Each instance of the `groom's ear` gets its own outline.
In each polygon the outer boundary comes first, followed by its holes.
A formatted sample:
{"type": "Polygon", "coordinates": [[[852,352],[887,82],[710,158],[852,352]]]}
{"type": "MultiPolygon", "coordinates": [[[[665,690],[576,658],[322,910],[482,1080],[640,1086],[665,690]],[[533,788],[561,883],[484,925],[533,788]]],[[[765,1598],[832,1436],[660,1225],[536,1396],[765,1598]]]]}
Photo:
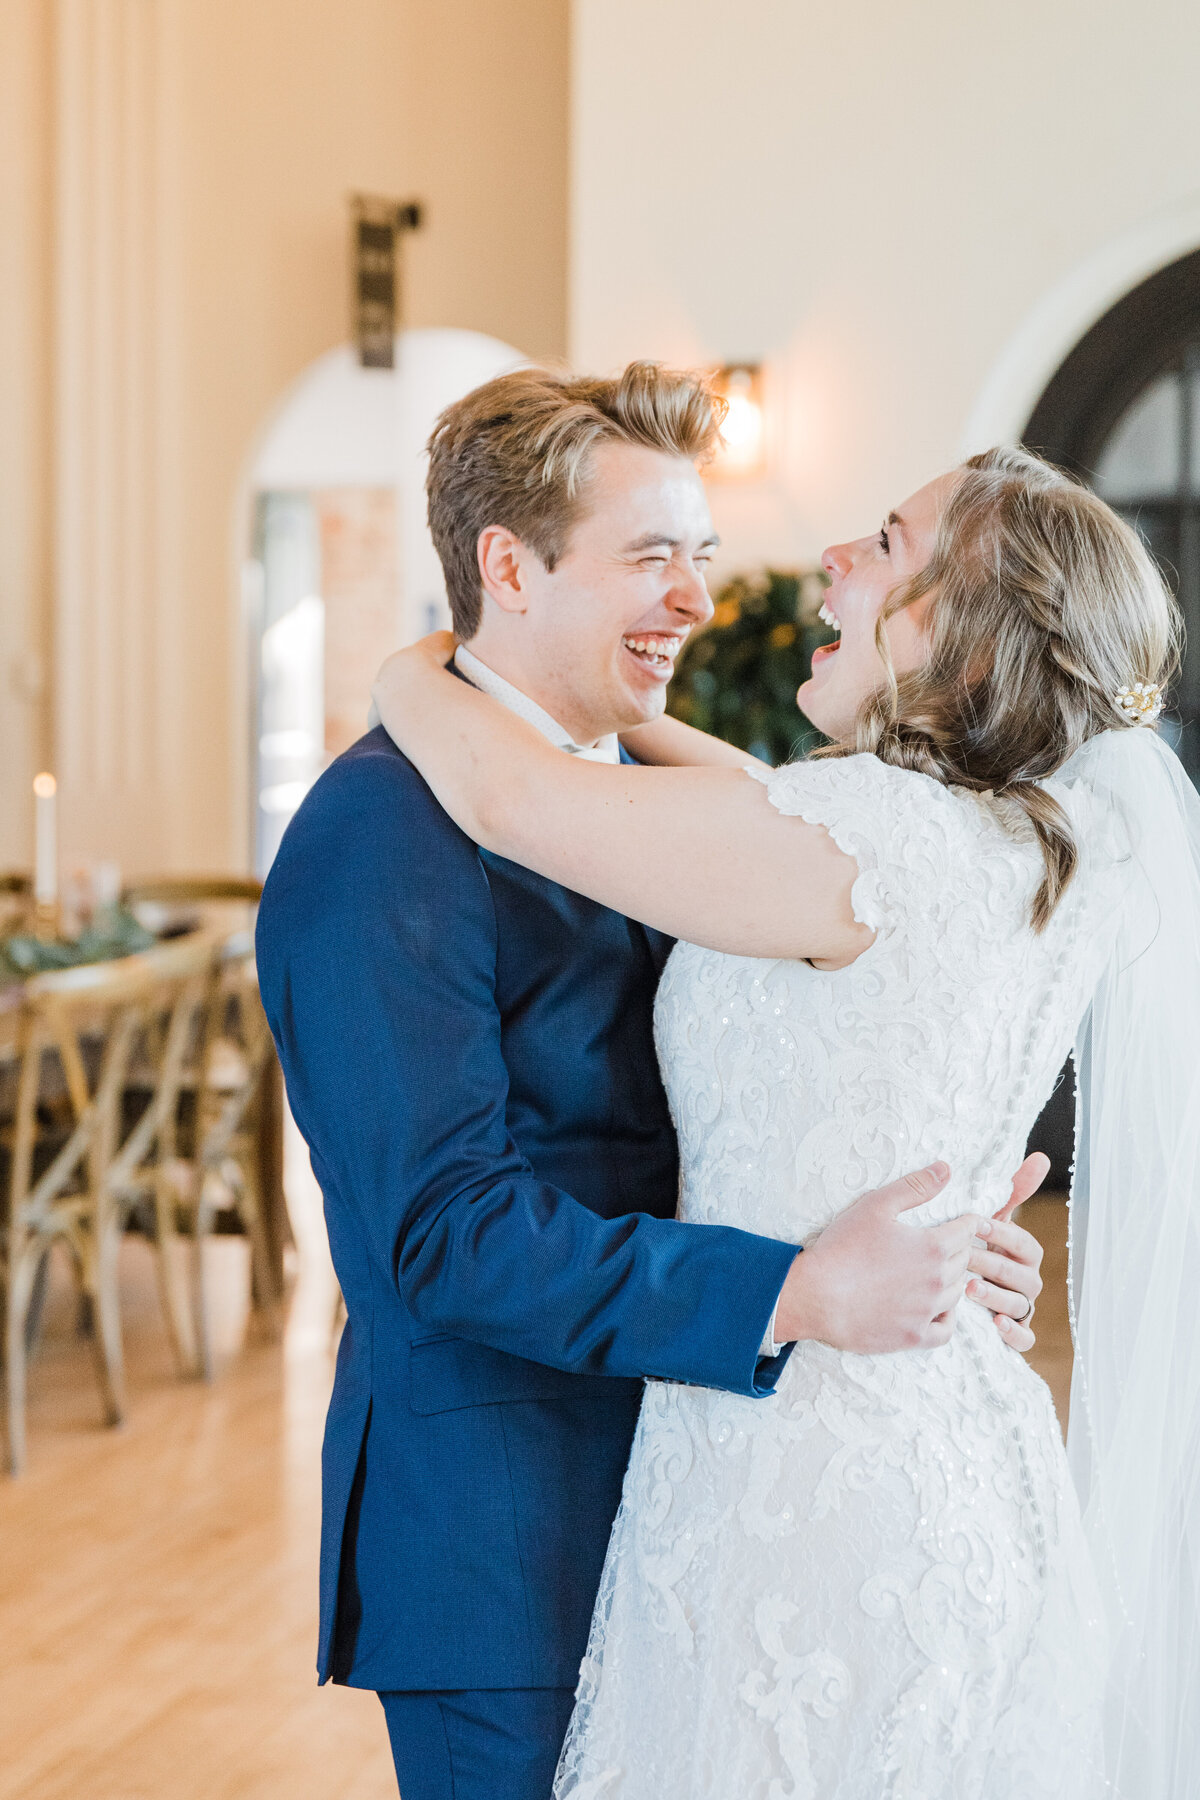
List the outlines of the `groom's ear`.
{"type": "Polygon", "coordinates": [[[488,526],[480,533],[477,543],[477,558],[481,582],[486,595],[505,611],[511,613],[525,613],[528,607],[528,584],[523,578],[523,566],[532,553],[512,531],[500,526],[488,526]]]}

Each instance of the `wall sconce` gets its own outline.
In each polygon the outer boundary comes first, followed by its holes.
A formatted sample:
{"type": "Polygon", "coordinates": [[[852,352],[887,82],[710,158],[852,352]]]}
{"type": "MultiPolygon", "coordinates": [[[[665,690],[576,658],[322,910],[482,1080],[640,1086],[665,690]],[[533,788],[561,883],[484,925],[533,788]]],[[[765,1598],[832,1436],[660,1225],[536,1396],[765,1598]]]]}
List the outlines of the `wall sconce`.
{"type": "Polygon", "coordinates": [[[723,479],[746,479],[763,475],[766,465],[765,424],[762,369],[760,365],[744,363],[725,365],[712,376],[713,391],[727,402],[728,409],[722,429],[721,441],[707,472],[723,479]]]}
{"type": "Polygon", "coordinates": [[[360,194],[351,195],[354,334],[361,367],[394,368],[394,339],[400,321],[399,254],[404,235],[422,227],[423,209],[417,202],[404,203],[360,194]]]}

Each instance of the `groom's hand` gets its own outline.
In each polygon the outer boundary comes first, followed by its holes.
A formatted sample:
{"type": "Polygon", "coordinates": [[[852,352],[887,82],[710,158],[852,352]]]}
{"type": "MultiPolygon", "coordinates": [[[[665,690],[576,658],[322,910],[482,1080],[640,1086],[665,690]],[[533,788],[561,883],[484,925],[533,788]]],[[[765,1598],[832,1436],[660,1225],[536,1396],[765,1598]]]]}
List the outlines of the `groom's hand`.
{"type": "Polygon", "coordinates": [[[951,1171],[941,1162],[862,1196],[795,1258],[781,1293],[775,1319],[775,1341],[819,1340],[841,1350],[867,1354],[934,1347],[947,1342],[953,1331],[955,1308],[964,1295],[970,1260],[984,1221],[970,1213],[938,1226],[915,1228],[900,1215],[933,1199],[945,1186],[951,1171]]]}

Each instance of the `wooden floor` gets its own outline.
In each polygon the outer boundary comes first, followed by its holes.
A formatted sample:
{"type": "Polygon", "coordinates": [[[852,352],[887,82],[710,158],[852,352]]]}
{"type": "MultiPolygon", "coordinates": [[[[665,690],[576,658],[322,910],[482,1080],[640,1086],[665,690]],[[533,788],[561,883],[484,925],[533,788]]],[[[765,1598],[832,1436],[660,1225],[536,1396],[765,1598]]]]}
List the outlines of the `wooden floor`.
{"type": "MultiPolygon", "coordinates": [[[[123,1271],[130,1373],[130,1419],[119,1433],[101,1429],[88,1350],[76,1337],[65,1285],[52,1292],[44,1346],[32,1372],[29,1472],[17,1483],[0,1477],[0,1800],[396,1800],[381,1711],[373,1695],[314,1685],[315,1581],[319,1512],[319,1441],[331,1376],[331,1287],[321,1240],[310,1219],[299,1228],[305,1254],[282,1343],[251,1338],[214,1387],[178,1381],[166,1349],[146,1246],[129,1242],[123,1271]]],[[[1047,1244],[1047,1294],[1039,1310],[1039,1364],[1063,1414],[1070,1362],[1062,1284],[1065,1207],[1044,1201],[1027,1207],[1025,1220],[1047,1244]]],[[[238,1291],[240,1244],[226,1240],[228,1286],[238,1291]]]]}
{"type": "Polygon", "coordinates": [[[1060,1196],[1028,1202],[1021,1210],[1019,1221],[1039,1239],[1044,1251],[1042,1270],[1044,1290],[1038,1305],[1035,1326],[1038,1342],[1029,1360],[1051,1389],[1064,1435],[1068,1424],[1069,1396],[1073,1359],[1067,1304],[1067,1209],[1064,1198],[1060,1196]]]}
{"type": "MultiPolygon", "coordinates": [[[[178,1380],[166,1346],[147,1247],[129,1241],[122,1270],[129,1372],[129,1421],[121,1431],[102,1430],[88,1347],[77,1340],[65,1287],[53,1293],[44,1346],[31,1371],[29,1471],[17,1482],[0,1475],[0,1798],[11,1800],[396,1800],[382,1711],[373,1694],[315,1685],[320,1436],[331,1380],[332,1280],[318,1240],[305,1260],[282,1343],[251,1339],[213,1388],[178,1380]]],[[[236,1260],[241,1241],[228,1238],[221,1247],[236,1260]]]]}

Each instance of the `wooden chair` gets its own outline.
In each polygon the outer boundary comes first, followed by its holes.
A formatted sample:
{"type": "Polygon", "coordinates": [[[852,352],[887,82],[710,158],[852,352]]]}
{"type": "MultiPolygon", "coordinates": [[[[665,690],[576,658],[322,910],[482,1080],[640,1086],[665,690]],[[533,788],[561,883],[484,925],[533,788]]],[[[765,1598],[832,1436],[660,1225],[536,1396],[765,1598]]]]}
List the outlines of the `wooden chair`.
{"type": "MultiPolygon", "coordinates": [[[[7,1194],[0,1212],[0,1278],[3,1284],[8,1467],[16,1474],[24,1467],[28,1312],[39,1266],[54,1242],[63,1241],[72,1253],[83,1292],[91,1304],[99,1378],[107,1423],[120,1423],[124,1412],[124,1381],[117,1280],[122,1211],[111,1177],[122,1149],[122,1099],[138,1042],[155,1031],[157,1018],[185,970],[190,973],[194,949],[173,945],[107,963],[38,975],[25,983],[17,1029],[18,1078],[14,1120],[4,1134],[10,1163],[7,1194]]],[[[206,952],[210,970],[214,953],[211,943],[206,952]]]]}
{"type": "MultiPolygon", "coordinates": [[[[190,1145],[184,1154],[172,1157],[171,1171],[181,1227],[193,1238],[192,1316],[200,1368],[207,1380],[214,1375],[214,1358],[205,1283],[204,1242],[222,1213],[233,1213],[251,1242],[254,1299],[273,1328],[280,1292],[267,1229],[259,1161],[265,1078],[273,1058],[273,1044],[259,997],[253,955],[245,948],[225,957],[199,1067],[185,1069],[183,1085],[192,1098],[194,1117],[190,1145]]],[[[147,903],[177,909],[232,902],[257,906],[263,885],[253,877],[230,875],[152,876],[127,885],[122,901],[132,909],[147,903]]],[[[168,1209],[164,1198],[157,1212],[157,1230],[169,1241],[168,1209]]]]}
{"type": "Polygon", "coordinates": [[[202,1374],[211,1381],[215,1369],[210,1330],[211,1312],[204,1289],[205,1263],[203,1246],[220,1213],[233,1211],[250,1241],[254,1298],[273,1331],[280,1297],[267,1235],[259,1163],[264,1078],[274,1056],[273,1042],[261,1001],[253,955],[243,953],[226,957],[216,988],[215,1021],[208,1039],[203,1082],[200,1090],[193,1169],[194,1308],[202,1374]]]}
{"type": "Polygon", "coordinates": [[[135,1059],[127,1066],[124,1099],[138,1103],[137,1116],[111,1160],[104,1179],[109,1204],[116,1209],[122,1228],[136,1211],[147,1219],[154,1248],[163,1311],[181,1372],[194,1374],[199,1366],[198,1340],[191,1302],[191,1283],[181,1280],[183,1256],[192,1228],[187,1209],[189,1165],[183,1130],[183,1101],[206,1065],[208,1040],[216,1005],[221,934],[199,930],[145,954],[158,973],[135,1059]]]}
{"type": "Polygon", "coordinates": [[[261,897],[262,883],[250,876],[167,876],[140,880],[125,887],[122,897],[124,904],[131,907],[147,902],[183,906],[211,901],[243,901],[256,906],[261,897]]]}

